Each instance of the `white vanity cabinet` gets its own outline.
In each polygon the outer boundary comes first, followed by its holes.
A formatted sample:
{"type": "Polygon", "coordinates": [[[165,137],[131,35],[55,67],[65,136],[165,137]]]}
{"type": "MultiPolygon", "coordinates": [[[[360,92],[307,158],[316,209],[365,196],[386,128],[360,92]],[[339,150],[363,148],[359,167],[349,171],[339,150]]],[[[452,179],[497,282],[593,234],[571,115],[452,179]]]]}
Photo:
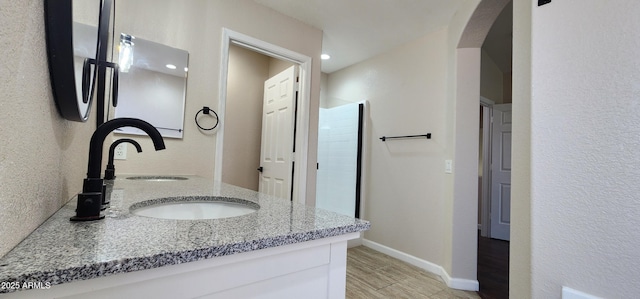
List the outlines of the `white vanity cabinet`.
{"type": "Polygon", "coordinates": [[[352,233],[343,235],[237,254],[181,264],[108,276],[51,286],[49,289],[31,290],[4,294],[0,294],[0,298],[168,298],[174,299],[179,298],[308,298],[344,298],[345,292],[347,240],[358,238],[360,233],[352,233]]]}

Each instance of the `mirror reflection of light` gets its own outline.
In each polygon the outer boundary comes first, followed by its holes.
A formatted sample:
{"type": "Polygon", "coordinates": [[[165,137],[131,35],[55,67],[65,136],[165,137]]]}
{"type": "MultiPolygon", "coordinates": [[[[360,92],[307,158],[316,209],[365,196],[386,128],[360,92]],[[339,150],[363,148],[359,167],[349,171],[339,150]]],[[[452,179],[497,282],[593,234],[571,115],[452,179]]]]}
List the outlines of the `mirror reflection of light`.
{"type": "Polygon", "coordinates": [[[124,73],[128,73],[133,63],[134,45],[132,41],[135,37],[122,33],[121,34],[120,38],[119,55],[119,70],[124,73]]]}
{"type": "Polygon", "coordinates": [[[174,65],[172,64],[168,64],[167,63],[166,68],[171,69],[173,69],[171,70],[178,68],[174,65]]]}
{"type": "Polygon", "coordinates": [[[184,70],[186,72],[188,72],[188,67],[185,67],[184,70]]]}

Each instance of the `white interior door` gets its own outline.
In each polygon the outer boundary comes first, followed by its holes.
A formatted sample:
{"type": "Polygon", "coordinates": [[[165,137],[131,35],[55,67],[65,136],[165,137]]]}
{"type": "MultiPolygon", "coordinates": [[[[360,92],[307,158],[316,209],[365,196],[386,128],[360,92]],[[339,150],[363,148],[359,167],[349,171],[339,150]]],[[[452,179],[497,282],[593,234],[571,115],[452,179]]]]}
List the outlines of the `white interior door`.
{"type": "Polygon", "coordinates": [[[492,147],[491,170],[491,238],[506,240],[510,240],[510,212],[511,190],[511,150],[512,128],[512,111],[511,104],[493,105],[492,130],[492,147]]]}
{"type": "Polygon", "coordinates": [[[264,90],[262,128],[262,133],[259,182],[259,192],[290,200],[292,181],[293,159],[294,129],[295,97],[297,85],[296,80],[296,66],[293,66],[265,81],[264,90]]]}

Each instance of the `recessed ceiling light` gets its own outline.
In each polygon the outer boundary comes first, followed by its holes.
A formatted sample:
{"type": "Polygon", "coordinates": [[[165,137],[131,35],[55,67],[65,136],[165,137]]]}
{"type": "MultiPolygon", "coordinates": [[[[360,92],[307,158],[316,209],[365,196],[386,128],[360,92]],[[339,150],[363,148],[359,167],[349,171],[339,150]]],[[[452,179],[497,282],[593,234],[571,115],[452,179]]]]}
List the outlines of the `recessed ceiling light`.
{"type": "Polygon", "coordinates": [[[321,54],[321,59],[323,60],[327,60],[331,58],[331,56],[327,54],[321,54]]]}
{"type": "Polygon", "coordinates": [[[170,69],[176,69],[176,66],[172,64],[167,64],[166,67],[170,69]]]}

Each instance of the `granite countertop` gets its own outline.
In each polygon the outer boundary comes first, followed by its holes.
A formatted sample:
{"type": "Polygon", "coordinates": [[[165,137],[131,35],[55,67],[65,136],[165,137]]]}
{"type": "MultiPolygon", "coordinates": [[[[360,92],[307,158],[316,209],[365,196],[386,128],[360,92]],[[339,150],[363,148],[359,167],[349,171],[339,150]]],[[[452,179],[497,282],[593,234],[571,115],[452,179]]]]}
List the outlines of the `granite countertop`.
{"type": "MultiPolygon", "coordinates": [[[[109,187],[112,195],[110,208],[105,211],[106,219],[90,222],[70,222],[69,218],[75,215],[76,202],[75,198],[59,210],[0,260],[0,282],[30,282],[54,285],[74,281],[183,263],[301,242],[367,230],[370,222],[307,206],[226,184],[215,184],[206,179],[195,176],[184,176],[188,180],[162,181],[130,180],[121,174],[109,187]],[[206,196],[210,195],[244,199],[258,204],[260,208],[257,212],[237,217],[206,220],[174,220],[150,218],[130,214],[129,207],[133,204],[148,200],[176,196],[206,196]]],[[[0,293],[16,291],[11,288],[0,288],[0,293]]]]}

